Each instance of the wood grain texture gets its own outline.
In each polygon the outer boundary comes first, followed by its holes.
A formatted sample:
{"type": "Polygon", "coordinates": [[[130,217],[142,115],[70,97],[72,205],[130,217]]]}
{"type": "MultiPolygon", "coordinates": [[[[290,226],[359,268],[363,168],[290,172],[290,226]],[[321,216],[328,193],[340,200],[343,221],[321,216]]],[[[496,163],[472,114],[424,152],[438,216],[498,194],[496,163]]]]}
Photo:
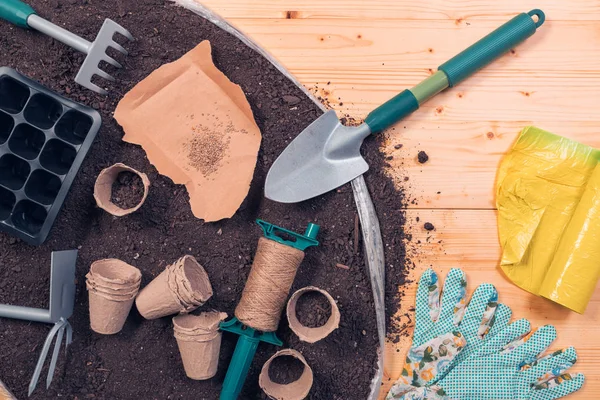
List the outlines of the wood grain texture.
{"type": "MultiPolygon", "coordinates": [[[[222,15],[274,55],[308,88],[319,94],[340,113],[360,118],[393,95],[427,77],[440,64],[520,12],[541,7],[549,19],[533,37],[462,84],[436,97],[414,114],[386,133],[386,152],[394,158],[390,162],[390,173],[416,200],[407,211],[413,236],[411,255],[417,266],[412,273],[415,281],[424,269],[431,266],[443,276],[449,268],[460,267],[466,271],[471,290],[481,282],[492,282],[499,290],[500,300],[512,307],[514,318],[529,318],[535,327],[552,322],[560,335],[554,347],[576,345],[580,357],[576,370],[587,374],[585,388],[568,399],[600,399],[600,290],[594,297],[585,315],[580,316],[548,301],[531,295],[512,285],[497,268],[500,256],[494,207],[494,181],[498,163],[524,126],[534,125],[600,148],[600,114],[597,109],[600,102],[600,6],[599,0],[505,0],[429,0],[421,2],[410,0],[201,0],[203,4],[222,15]],[[423,166],[415,160],[419,150],[425,150],[431,157],[423,166]],[[424,221],[432,222],[437,229],[429,236],[422,226],[424,221]]],[[[386,346],[386,388],[399,376],[408,342],[386,346]]],[[[399,289],[404,292],[398,323],[401,327],[410,320],[405,314],[414,304],[415,284],[399,289]]]]}
{"type": "Polygon", "coordinates": [[[202,2],[217,12],[232,19],[260,18],[265,19],[277,18],[324,19],[335,19],[340,18],[353,19],[358,18],[382,20],[389,19],[470,19],[498,19],[499,16],[508,17],[514,14],[516,10],[528,10],[541,7],[548,13],[558,17],[573,20],[595,19],[594,15],[600,13],[600,4],[594,0],[579,0],[575,2],[566,1],[508,0],[497,2],[486,0],[463,1],[432,0],[418,2],[410,0],[338,0],[332,1],[310,0],[203,0],[202,2]]]}

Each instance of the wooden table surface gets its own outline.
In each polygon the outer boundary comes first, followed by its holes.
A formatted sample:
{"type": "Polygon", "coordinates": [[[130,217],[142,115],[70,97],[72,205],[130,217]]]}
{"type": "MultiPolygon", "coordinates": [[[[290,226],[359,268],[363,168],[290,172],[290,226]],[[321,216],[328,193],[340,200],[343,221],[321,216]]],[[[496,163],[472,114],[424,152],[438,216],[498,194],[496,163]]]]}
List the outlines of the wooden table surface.
{"type": "MultiPolygon", "coordinates": [[[[547,21],[532,38],[464,83],[436,97],[389,133],[388,152],[394,156],[390,173],[400,178],[408,176],[409,191],[419,202],[406,210],[415,241],[423,238],[422,244],[415,248],[416,278],[424,268],[431,266],[443,274],[451,267],[462,267],[467,273],[470,289],[483,282],[492,282],[498,289],[501,300],[513,309],[513,318],[529,318],[534,326],[555,324],[559,337],[554,347],[577,346],[579,360],[575,369],[587,374],[583,391],[569,397],[573,399],[600,399],[600,290],[595,296],[583,316],[520,290],[503,277],[498,268],[501,249],[498,240],[493,188],[497,166],[523,126],[534,125],[600,148],[600,0],[453,0],[198,0],[245,32],[282,62],[309,89],[319,88],[339,111],[360,118],[398,92],[419,82],[440,64],[520,12],[540,7],[546,13],[547,21]],[[422,221],[431,221],[436,227],[432,241],[426,242],[422,221]],[[418,150],[426,150],[431,160],[424,166],[415,162],[418,150]],[[401,143],[405,146],[397,151],[393,146],[401,143]]],[[[385,377],[388,386],[398,377],[407,343],[388,344],[385,377]]],[[[410,285],[402,302],[402,314],[414,304],[415,285],[410,285]]]]}

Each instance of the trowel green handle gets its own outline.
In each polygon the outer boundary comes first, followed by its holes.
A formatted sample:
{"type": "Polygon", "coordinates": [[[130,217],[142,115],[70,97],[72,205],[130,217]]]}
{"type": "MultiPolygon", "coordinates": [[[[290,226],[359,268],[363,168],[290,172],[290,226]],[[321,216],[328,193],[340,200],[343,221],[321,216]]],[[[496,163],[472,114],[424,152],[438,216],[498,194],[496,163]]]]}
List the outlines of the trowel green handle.
{"type": "Polygon", "coordinates": [[[29,16],[36,13],[34,9],[27,4],[19,0],[0,0],[0,18],[12,23],[20,27],[26,28],[28,27],[27,20],[29,16]]]}
{"type": "Polygon", "coordinates": [[[372,133],[377,133],[392,125],[418,109],[421,104],[448,87],[454,86],[490,63],[535,33],[537,28],[545,22],[545,16],[542,11],[537,9],[526,13],[521,13],[445,63],[440,65],[437,72],[410,90],[405,90],[370,113],[365,120],[372,133]],[[536,16],[538,21],[533,21],[536,16]]]}

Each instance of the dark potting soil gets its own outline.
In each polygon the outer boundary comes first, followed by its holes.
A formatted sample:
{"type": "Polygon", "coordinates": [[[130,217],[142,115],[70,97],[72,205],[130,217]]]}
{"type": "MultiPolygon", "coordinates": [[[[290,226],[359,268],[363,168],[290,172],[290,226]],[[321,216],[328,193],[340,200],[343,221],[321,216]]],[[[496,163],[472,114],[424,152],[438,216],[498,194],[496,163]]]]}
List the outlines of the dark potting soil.
{"type": "MultiPolygon", "coordinates": [[[[328,290],[337,301],[342,315],[339,329],[315,345],[301,342],[292,334],[283,316],[278,334],[286,346],[301,352],[315,373],[310,399],[364,399],[367,395],[376,362],[377,334],[372,292],[365,265],[355,207],[350,185],[301,204],[287,205],[267,201],[263,196],[265,176],[270,166],[287,144],[322,111],[269,63],[233,37],[189,11],[160,0],[30,0],[30,4],[46,19],[92,40],[107,17],[131,30],[137,41],[126,44],[130,56],[113,55],[126,67],[121,70],[107,69],[118,82],[97,81],[109,90],[109,97],[100,96],[73,83],[85,56],[39,33],[0,22],[0,65],[12,67],[63,95],[99,110],[104,123],[76,178],[47,242],[37,248],[0,233],[0,303],[47,308],[51,250],[78,249],[76,305],[71,319],[75,337],[66,358],[62,352],[52,386],[44,389],[44,372],[32,399],[217,399],[237,338],[231,334],[224,334],[217,376],[204,382],[186,379],[169,317],[147,322],[133,309],[121,333],[109,336],[94,334],[89,328],[88,301],[84,277],[94,260],[116,257],[141,269],[145,286],[171,262],[186,254],[194,255],[203,265],[211,278],[214,295],[201,310],[218,309],[232,316],[250,269],[260,231],[254,220],[260,218],[301,233],[310,221],[321,225],[320,246],[308,249],[292,290],[311,285],[328,290]],[[112,116],[120,97],[160,65],[175,60],[205,39],[211,40],[216,66],[245,91],[263,138],[253,180],[246,200],[233,218],[214,223],[206,223],[193,217],[185,188],[158,174],[140,147],[122,142],[123,132],[112,116]],[[117,219],[98,208],[93,197],[93,185],[100,170],[120,161],[147,174],[151,182],[148,199],[139,211],[117,219]],[[348,269],[335,268],[336,264],[347,265],[348,269]]],[[[384,136],[366,140],[363,148],[371,169],[365,176],[381,222],[386,254],[386,308],[390,315],[396,312],[398,285],[404,283],[405,267],[403,196],[384,172],[385,157],[378,151],[384,136]]],[[[0,320],[0,378],[21,399],[27,398],[27,387],[44,340],[51,325],[4,319],[0,320]]],[[[277,350],[274,345],[260,344],[240,399],[265,398],[258,386],[258,375],[265,361],[277,350]]]]}
{"type": "Polygon", "coordinates": [[[331,315],[331,305],[326,297],[320,293],[315,291],[311,291],[305,293],[299,297],[296,306],[296,316],[302,325],[313,328],[323,326],[327,321],[331,315]]]}
{"type": "Polygon", "coordinates": [[[274,382],[280,384],[288,384],[296,381],[301,377],[305,367],[301,361],[292,356],[286,355],[274,358],[269,368],[269,378],[274,382]]]}
{"type": "Polygon", "coordinates": [[[114,204],[123,209],[128,209],[136,207],[139,204],[143,197],[144,191],[142,180],[138,175],[132,172],[126,171],[120,173],[112,186],[111,200],[114,204]]]}
{"type": "Polygon", "coordinates": [[[436,228],[435,227],[432,223],[428,222],[427,221],[424,225],[424,229],[428,231],[432,231],[436,228]]]}
{"type": "Polygon", "coordinates": [[[428,154],[424,151],[419,151],[418,154],[418,162],[422,164],[427,162],[429,159],[429,158],[428,154]]]}

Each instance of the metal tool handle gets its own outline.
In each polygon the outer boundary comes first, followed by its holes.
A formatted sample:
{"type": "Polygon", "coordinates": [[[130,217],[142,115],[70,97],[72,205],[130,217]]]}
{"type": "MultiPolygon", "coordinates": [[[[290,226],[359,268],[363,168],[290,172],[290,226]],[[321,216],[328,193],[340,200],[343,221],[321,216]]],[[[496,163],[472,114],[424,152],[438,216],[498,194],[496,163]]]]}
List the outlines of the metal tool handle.
{"type": "Polygon", "coordinates": [[[0,0],[0,18],[4,19],[20,27],[34,29],[51,37],[79,51],[87,54],[92,44],[88,41],[57,25],[54,24],[38,16],[34,9],[27,4],[19,0],[0,0]]]}
{"type": "Polygon", "coordinates": [[[12,23],[20,27],[25,28],[29,27],[27,20],[29,16],[36,13],[32,7],[25,3],[19,0],[2,0],[0,3],[0,18],[12,23]]]}
{"type": "Polygon", "coordinates": [[[65,44],[82,53],[88,54],[92,44],[88,41],[71,32],[40,17],[36,14],[34,14],[29,16],[27,23],[29,27],[47,35],[65,44]]]}
{"type": "Polygon", "coordinates": [[[370,113],[365,121],[370,128],[372,133],[380,132],[417,110],[421,104],[448,87],[452,87],[492,62],[515,46],[534,34],[545,21],[545,16],[542,11],[537,9],[526,13],[521,13],[448,61],[441,65],[436,73],[412,89],[404,91],[370,113]],[[536,16],[538,21],[533,21],[536,16]]]}

